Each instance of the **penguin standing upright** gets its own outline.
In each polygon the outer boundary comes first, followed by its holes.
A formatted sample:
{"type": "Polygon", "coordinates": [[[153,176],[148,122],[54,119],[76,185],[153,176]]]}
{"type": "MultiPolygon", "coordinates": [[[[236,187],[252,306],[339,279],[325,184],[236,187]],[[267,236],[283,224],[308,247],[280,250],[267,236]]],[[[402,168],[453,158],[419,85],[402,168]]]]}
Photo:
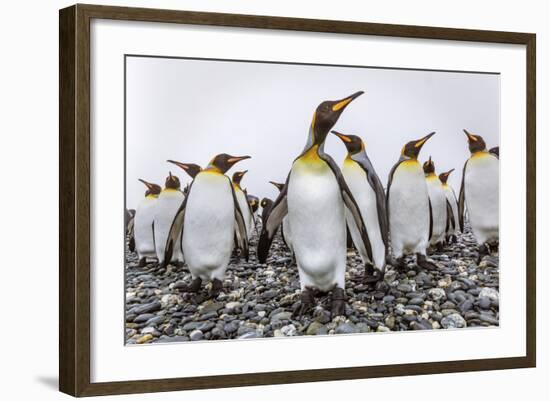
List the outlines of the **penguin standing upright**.
{"type": "Polygon", "coordinates": [[[457,235],[459,231],[458,206],[457,198],[453,189],[448,182],[448,178],[450,174],[455,170],[452,169],[439,175],[440,181],[442,182],[443,188],[447,201],[447,222],[446,237],[447,243],[454,243],[457,239],[457,235]]]}
{"type": "Polygon", "coordinates": [[[257,222],[257,212],[259,208],[260,201],[258,197],[250,194],[247,194],[246,198],[251,211],[254,230],[258,235],[257,222]]]}
{"type": "Polygon", "coordinates": [[[390,171],[388,180],[386,200],[392,252],[398,263],[398,267],[403,267],[406,254],[416,254],[417,265],[426,269],[433,269],[438,267],[426,259],[426,250],[431,236],[430,205],[427,185],[423,169],[417,159],[422,146],[436,133],[432,132],[421,139],[408,142],[402,149],[400,158],[390,171]]]}
{"type": "Polygon", "coordinates": [[[372,258],[369,257],[362,241],[361,235],[353,221],[353,216],[346,209],[346,218],[352,239],[366,268],[366,281],[373,282],[380,280],[384,275],[388,245],[388,227],[384,188],[369,158],[366,153],[364,143],[361,138],[355,135],[345,135],[336,131],[331,132],[339,137],[346,147],[348,153],[343,164],[342,173],[358,205],[369,236],[372,252],[372,258]]]}
{"type": "Polygon", "coordinates": [[[138,254],[140,267],[146,266],[147,258],[157,258],[154,235],[154,220],[158,198],[162,188],[158,185],[139,179],[148,189],[145,193],[145,197],[136,209],[136,213],[134,219],[134,234],[136,250],[138,254]]]}
{"type": "Polygon", "coordinates": [[[239,171],[234,173],[232,177],[232,183],[239,206],[243,216],[245,222],[248,239],[251,238],[254,225],[253,216],[250,206],[247,200],[247,195],[240,185],[241,181],[243,177],[247,172],[247,170],[243,171],[239,171]]]}
{"type": "MultiPolygon", "coordinates": [[[[281,225],[282,227],[281,233],[282,231],[282,237],[285,244],[293,255],[294,252],[292,248],[292,234],[288,215],[283,218],[281,225]]],[[[268,181],[273,185],[281,192],[284,187],[285,184],[271,181],[268,181]]]]}
{"type": "Polygon", "coordinates": [[[183,262],[183,253],[181,247],[181,234],[177,241],[177,245],[174,249],[171,260],[164,260],[164,251],[171,225],[178,210],[184,199],[184,195],[180,188],[180,181],[178,177],[173,175],[169,171],[169,176],[166,178],[165,187],[158,196],[157,204],[155,209],[154,226],[155,245],[157,257],[159,262],[162,267],[166,267],[170,263],[180,266],[183,262]]]}
{"type": "Polygon", "coordinates": [[[441,181],[435,173],[435,166],[430,155],[428,162],[427,160],[424,164],[423,168],[428,189],[430,214],[431,218],[431,229],[430,246],[436,246],[439,251],[441,251],[445,237],[447,221],[447,203],[446,198],[441,181]]]}
{"type": "Polygon", "coordinates": [[[464,165],[459,200],[459,219],[461,232],[464,228],[464,215],[467,210],[471,227],[479,247],[478,263],[488,252],[487,246],[498,245],[499,237],[499,160],[496,155],[487,151],[485,142],[481,136],[472,134],[465,130],[471,155],[464,165]]]}
{"type": "Polygon", "coordinates": [[[301,301],[294,315],[302,315],[314,306],[316,292],[332,292],[331,311],[332,317],[344,314],[345,306],[346,232],[345,207],[349,208],[360,231],[367,251],[370,255],[371,248],[366,230],[357,204],[338,167],[330,156],[324,152],[324,144],[326,137],[346,107],[364,92],[358,92],[341,100],[335,101],[324,101],[318,106],[313,116],[304,150],[294,161],[284,187],[273,204],[261,233],[258,249],[258,257],[261,263],[265,263],[269,249],[277,229],[286,215],[292,230],[292,245],[299,272],[301,291],[301,301]]]}
{"type": "MultiPolygon", "coordinates": [[[[210,293],[211,298],[217,296],[224,286],[222,281],[234,247],[234,238],[243,256],[248,260],[248,241],[245,223],[230,179],[225,174],[235,163],[251,157],[247,156],[236,157],[225,154],[219,154],[210,161],[208,167],[198,173],[190,185],[189,190],[173,221],[165,248],[165,260],[170,260],[177,243],[178,235],[182,234],[182,246],[185,260],[193,279],[191,283],[184,291],[191,292],[198,292],[204,279],[212,282],[210,293]]],[[[175,163],[181,167],[185,163],[175,163]]]]}

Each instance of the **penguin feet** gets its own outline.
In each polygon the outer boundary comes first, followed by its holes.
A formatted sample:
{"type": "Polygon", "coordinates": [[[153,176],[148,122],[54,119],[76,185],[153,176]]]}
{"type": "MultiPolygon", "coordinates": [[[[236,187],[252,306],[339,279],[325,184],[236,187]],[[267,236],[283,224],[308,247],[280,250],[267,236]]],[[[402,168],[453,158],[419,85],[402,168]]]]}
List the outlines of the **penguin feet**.
{"type": "Polygon", "coordinates": [[[300,297],[300,301],[297,307],[294,311],[292,315],[293,318],[298,318],[303,316],[307,313],[314,308],[315,301],[314,296],[314,291],[310,288],[307,287],[302,290],[300,297]]]}
{"type": "Polygon", "coordinates": [[[395,270],[401,272],[406,271],[407,269],[407,265],[405,261],[405,256],[402,256],[402,257],[395,259],[396,258],[391,258],[391,260],[389,260],[389,264],[394,267],[395,270]]]}
{"type": "Polygon", "coordinates": [[[429,271],[432,270],[437,270],[437,268],[438,268],[436,264],[427,260],[426,256],[419,253],[417,253],[417,265],[421,268],[429,271]]]}
{"type": "Polygon", "coordinates": [[[146,265],[146,257],[143,257],[139,260],[138,267],[145,267],[146,265]]]}
{"type": "Polygon", "coordinates": [[[436,244],[436,251],[439,252],[443,252],[444,250],[443,242],[441,241],[436,244]]]}
{"type": "Polygon", "coordinates": [[[478,247],[478,253],[477,264],[478,266],[481,262],[484,256],[489,255],[490,251],[490,249],[487,244],[483,244],[478,247]]]}
{"type": "Polygon", "coordinates": [[[202,279],[199,277],[195,278],[194,278],[191,283],[187,286],[183,288],[183,292],[190,293],[195,293],[199,292],[202,283],[202,279]]]}
{"type": "Polygon", "coordinates": [[[209,298],[215,298],[219,295],[223,288],[223,284],[221,280],[217,279],[213,279],[212,281],[212,285],[208,295],[209,295],[209,298]]]}
{"type": "Polygon", "coordinates": [[[371,264],[366,264],[365,267],[365,273],[364,280],[366,284],[373,284],[379,281],[383,278],[383,274],[380,270],[373,268],[375,267],[371,264]]]}
{"type": "Polygon", "coordinates": [[[336,287],[332,290],[331,311],[331,318],[338,316],[343,316],[345,313],[345,308],[346,300],[344,288],[336,287]]]}
{"type": "Polygon", "coordinates": [[[183,268],[184,266],[184,262],[180,261],[176,261],[171,264],[177,268],[183,268]]]}

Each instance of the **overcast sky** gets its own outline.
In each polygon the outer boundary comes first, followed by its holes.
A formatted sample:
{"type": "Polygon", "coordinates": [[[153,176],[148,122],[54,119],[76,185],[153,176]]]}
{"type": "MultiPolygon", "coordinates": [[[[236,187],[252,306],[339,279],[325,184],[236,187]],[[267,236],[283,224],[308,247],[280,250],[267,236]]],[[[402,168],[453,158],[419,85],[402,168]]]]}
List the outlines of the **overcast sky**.
{"type": "MultiPolygon", "coordinates": [[[[237,163],[227,174],[246,169],[250,170],[241,183],[253,195],[275,199],[278,192],[268,181],[284,181],[294,159],[303,149],[313,112],[321,101],[340,99],[359,90],[366,91],[344,111],[334,128],[342,132],[362,136],[367,152],[384,186],[390,169],[399,157],[402,146],[409,140],[417,139],[432,131],[437,134],[424,145],[419,158],[421,163],[432,154],[437,173],[456,168],[449,181],[458,194],[462,167],[469,154],[463,127],[482,136],[489,147],[498,146],[500,131],[500,88],[498,75],[490,74],[315,66],[137,57],[127,57],[127,208],[135,208],[143,196],[145,188],[137,179],[141,178],[162,185],[169,171],[179,176],[183,185],[191,179],[182,171],[165,160],[170,159],[198,164],[204,167],[215,154],[250,155],[252,159],[237,163]]],[[[324,149],[341,165],[346,153],[344,146],[338,138],[330,134],[324,149]]]]}

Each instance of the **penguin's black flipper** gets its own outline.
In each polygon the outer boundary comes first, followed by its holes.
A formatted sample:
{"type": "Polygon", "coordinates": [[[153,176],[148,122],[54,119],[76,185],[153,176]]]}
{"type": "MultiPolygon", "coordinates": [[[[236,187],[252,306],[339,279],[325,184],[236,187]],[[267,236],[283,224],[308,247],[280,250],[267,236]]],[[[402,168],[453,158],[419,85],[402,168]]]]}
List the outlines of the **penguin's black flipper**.
{"type": "Polygon", "coordinates": [[[428,199],[429,201],[429,237],[428,235],[429,240],[431,240],[433,229],[433,217],[431,201],[432,200],[428,199]]]}
{"type": "Polygon", "coordinates": [[[454,219],[454,215],[452,209],[452,207],[449,201],[447,199],[446,203],[447,207],[447,221],[446,232],[447,232],[449,228],[453,230],[453,233],[456,226],[456,223],[454,219]]]}
{"type": "MultiPolygon", "coordinates": [[[[353,159],[362,167],[366,174],[369,183],[376,195],[377,212],[381,235],[385,246],[388,247],[389,228],[388,227],[388,219],[386,207],[386,197],[383,186],[370,161],[367,155],[363,154],[353,159]]],[[[393,167],[391,175],[393,175],[394,168],[393,167]]]]}
{"type": "Polygon", "coordinates": [[[187,194],[181,204],[175,216],[170,229],[168,236],[164,254],[164,264],[168,264],[172,260],[172,256],[176,245],[179,234],[183,237],[184,219],[186,207],[188,196],[191,190],[193,182],[190,183],[187,194]]]}
{"type": "Polygon", "coordinates": [[[458,214],[460,231],[464,233],[464,225],[465,203],[465,187],[464,182],[465,172],[468,161],[466,161],[463,168],[461,185],[459,197],[458,208],[458,214]]]}
{"type": "Polygon", "coordinates": [[[245,260],[248,261],[249,255],[249,248],[247,232],[245,222],[231,181],[228,176],[229,185],[231,189],[234,203],[235,213],[235,232],[237,240],[237,247],[242,251],[241,256],[244,256],[245,260]]]}
{"type": "Polygon", "coordinates": [[[351,214],[360,233],[368,256],[370,260],[373,260],[372,255],[372,250],[367,230],[359,208],[339,168],[331,157],[323,152],[319,152],[319,156],[324,160],[331,169],[337,180],[345,206],[347,207],[351,214]]]}
{"type": "Polygon", "coordinates": [[[265,263],[267,259],[268,253],[274,237],[283,219],[288,214],[287,197],[287,191],[290,174],[289,172],[284,186],[281,190],[276,200],[266,213],[265,218],[262,218],[263,225],[257,248],[257,256],[260,263],[265,263]]]}

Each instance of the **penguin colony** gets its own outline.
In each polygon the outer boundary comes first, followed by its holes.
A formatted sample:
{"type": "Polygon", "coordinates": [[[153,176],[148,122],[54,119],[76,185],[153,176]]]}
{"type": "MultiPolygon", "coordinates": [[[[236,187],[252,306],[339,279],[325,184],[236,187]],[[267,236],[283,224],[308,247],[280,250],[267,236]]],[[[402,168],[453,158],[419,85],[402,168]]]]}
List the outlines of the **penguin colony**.
{"type": "Polygon", "coordinates": [[[438,174],[431,156],[423,165],[418,159],[422,147],[436,132],[404,144],[397,161],[391,169],[385,189],[367,154],[361,137],[332,130],[344,110],[364,92],[360,91],[340,100],[322,102],[314,112],[303,150],[294,160],[284,183],[270,181],[280,192],[275,200],[250,195],[240,184],[248,170],[233,172],[231,179],[226,173],[237,163],[251,157],[218,154],[203,168],[195,164],[168,160],[188,174],[192,181],[182,190],[178,177],[169,173],[164,187],[139,179],[146,187],[145,197],[133,213],[127,211],[127,232],[130,250],[137,252],[142,267],[150,260],[162,265],[188,266],[193,281],[182,290],[196,293],[205,282],[211,282],[209,296],[216,297],[223,288],[223,281],[232,253],[249,260],[249,240],[258,226],[256,219],[262,220],[256,255],[259,263],[266,263],[274,236],[279,230],[297,266],[301,290],[299,307],[294,311],[294,316],[301,316],[313,310],[318,296],[329,294],[331,316],[344,315],[346,258],[350,237],[365,267],[365,281],[372,283],[382,279],[387,265],[400,269],[406,268],[405,257],[413,255],[419,268],[429,270],[439,268],[428,257],[428,252],[456,241],[458,232],[463,232],[466,214],[479,247],[478,264],[482,257],[498,247],[499,233],[499,147],[488,150],[482,137],[464,130],[470,154],[462,169],[462,182],[458,199],[447,181],[454,169],[438,174]],[[336,135],[347,149],[347,155],[340,168],[324,149],[325,141],[329,133],[336,135]]]}

